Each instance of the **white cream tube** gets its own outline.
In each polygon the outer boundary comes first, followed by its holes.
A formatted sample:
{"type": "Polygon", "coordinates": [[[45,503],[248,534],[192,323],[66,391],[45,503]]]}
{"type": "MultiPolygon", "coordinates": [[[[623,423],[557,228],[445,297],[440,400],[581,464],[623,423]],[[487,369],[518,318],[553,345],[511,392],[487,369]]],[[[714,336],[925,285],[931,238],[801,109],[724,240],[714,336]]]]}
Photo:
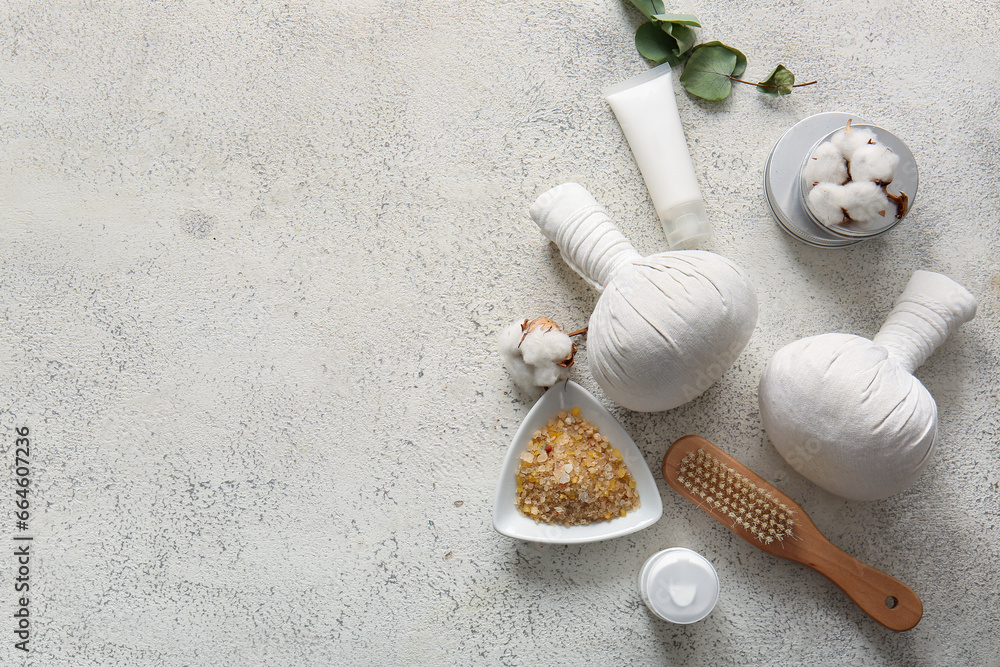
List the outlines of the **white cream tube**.
{"type": "Polygon", "coordinates": [[[604,89],[603,95],[612,108],[627,139],[645,182],[646,186],[671,248],[683,248],[692,247],[712,233],[680,120],[673,88],[671,65],[663,64],[618,84],[604,89]]]}

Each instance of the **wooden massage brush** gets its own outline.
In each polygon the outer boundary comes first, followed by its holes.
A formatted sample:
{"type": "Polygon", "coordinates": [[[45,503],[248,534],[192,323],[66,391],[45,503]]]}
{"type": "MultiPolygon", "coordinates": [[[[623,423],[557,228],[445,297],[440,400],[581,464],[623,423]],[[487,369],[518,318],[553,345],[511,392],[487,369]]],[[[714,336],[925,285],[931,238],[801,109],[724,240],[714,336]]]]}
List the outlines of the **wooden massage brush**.
{"type": "Polygon", "coordinates": [[[910,630],[920,621],[923,609],[919,597],[905,584],[849,555],[831,543],[819,530],[800,506],[772,485],[701,436],[689,435],[677,440],[665,454],[662,467],[664,477],[670,486],[738,535],[767,553],[803,564],[825,576],[838,586],[866,613],[882,625],[896,631],[910,630]]]}

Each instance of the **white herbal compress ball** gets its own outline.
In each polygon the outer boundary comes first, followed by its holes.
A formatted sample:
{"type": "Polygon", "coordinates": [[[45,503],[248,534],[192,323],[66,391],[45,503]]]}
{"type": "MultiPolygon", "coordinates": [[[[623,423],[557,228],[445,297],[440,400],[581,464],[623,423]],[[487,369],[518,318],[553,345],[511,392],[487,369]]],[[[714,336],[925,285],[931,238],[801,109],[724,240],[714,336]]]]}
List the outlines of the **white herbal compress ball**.
{"type": "Polygon", "coordinates": [[[898,493],[913,484],[929,460],[937,432],[937,403],[913,373],[953,331],[976,315],[976,300],[965,288],[942,274],[917,270],[874,340],[847,334],[833,333],[803,338],[780,349],[769,362],[759,382],[760,417],[768,437],[785,460],[802,475],[831,493],[852,500],[876,500],[898,493]]]}
{"type": "Polygon", "coordinates": [[[706,391],[732,364],[748,342],[757,320],[757,299],[750,279],[734,262],[713,253],[694,250],[666,252],[643,258],[617,229],[604,210],[582,186],[567,182],[539,196],[529,213],[547,237],[558,245],[566,262],[592,284],[603,292],[590,318],[587,339],[588,362],[595,380],[614,402],[636,411],[662,411],[682,405],[706,391]]]}

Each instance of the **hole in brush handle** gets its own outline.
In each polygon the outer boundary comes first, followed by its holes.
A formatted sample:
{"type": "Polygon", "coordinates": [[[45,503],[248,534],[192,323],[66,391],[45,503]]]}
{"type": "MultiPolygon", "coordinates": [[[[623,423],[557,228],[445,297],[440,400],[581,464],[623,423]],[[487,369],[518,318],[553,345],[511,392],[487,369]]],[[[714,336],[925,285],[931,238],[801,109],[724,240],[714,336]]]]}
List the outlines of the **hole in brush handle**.
{"type": "Polygon", "coordinates": [[[826,576],[832,580],[866,613],[882,625],[897,632],[908,631],[918,624],[923,614],[923,607],[919,597],[907,586],[888,574],[857,561],[858,565],[852,568],[852,572],[844,579],[839,581],[825,572],[826,576]]]}

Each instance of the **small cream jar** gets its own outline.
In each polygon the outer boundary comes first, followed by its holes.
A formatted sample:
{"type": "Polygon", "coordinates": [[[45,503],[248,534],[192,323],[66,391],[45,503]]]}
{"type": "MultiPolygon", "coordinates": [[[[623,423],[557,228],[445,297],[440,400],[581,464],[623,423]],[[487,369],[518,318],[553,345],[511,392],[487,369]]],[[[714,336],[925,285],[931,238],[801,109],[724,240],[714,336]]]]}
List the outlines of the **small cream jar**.
{"type": "Polygon", "coordinates": [[[645,604],[654,615],[666,621],[681,624],[693,623],[706,618],[716,605],[719,595],[719,578],[713,565],[701,555],[687,548],[676,547],[659,551],[646,560],[639,573],[638,581],[640,594],[645,604]]]}

